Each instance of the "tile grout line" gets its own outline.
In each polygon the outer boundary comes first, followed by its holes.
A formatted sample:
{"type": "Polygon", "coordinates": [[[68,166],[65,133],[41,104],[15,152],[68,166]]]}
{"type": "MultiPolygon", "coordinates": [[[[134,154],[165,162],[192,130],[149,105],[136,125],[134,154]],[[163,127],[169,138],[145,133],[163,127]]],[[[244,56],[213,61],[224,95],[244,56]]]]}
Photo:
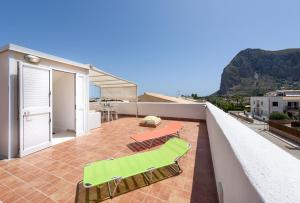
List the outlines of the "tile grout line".
{"type": "MultiPolygon", "coordinates": [[[[45,200],[47,198],[48,198],[56,202],[58,202],[52,199],[46,194],[38,188],[37,188],[29,183],[26,182],[22,179],[17,176],[16,176],[8,171],[7,171],[4,169],[5,172],[18,179],[25,183],[27,185],[42,193],[42,194],[46,196],[45,200]]],[[[73,183],[65,179],[58,176],[54,175],[51,173],[50,173],[44,169],[40,168],[36,166],[31,163],[25,163],[35,168],[43,171],[47,173],[48,174],[53,175],[55,177],[64,181],[66,181],[71,184],[74,185],[73,183]]],[[[10,189],[15,192],[15,189],[11,188],[7,186],[10,189]]],[[[47,184],[49,184],[53,182],[55,181],[53,181],[51,182],[47,184]]],[[[32,193],[29,194],[33,194],[34,190],[32,193]]],[[[26,199],[28,198],[23,197],[26,199]]],[[[11,165],[16,165],[14,164],[13,164],[11,165]]],[[[65,173],[64,175],[66,175],[65,173]]],[[[76,187],[76,184],[75,185],[76,187]]]]}

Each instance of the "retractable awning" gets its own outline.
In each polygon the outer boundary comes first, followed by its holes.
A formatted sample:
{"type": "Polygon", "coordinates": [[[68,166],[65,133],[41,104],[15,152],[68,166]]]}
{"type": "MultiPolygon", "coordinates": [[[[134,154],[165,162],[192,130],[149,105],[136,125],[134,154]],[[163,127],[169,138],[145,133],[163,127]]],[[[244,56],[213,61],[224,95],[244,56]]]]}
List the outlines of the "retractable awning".
{"type": "Polygon", "coordinates": [[[118,77],[100,70],[93,66],[90,66],[89,77],[91,83],[101,89],[101,99],[114,100],[122,100],[137,101],[137,85],[134,83],[124,79],[118,77]]]}

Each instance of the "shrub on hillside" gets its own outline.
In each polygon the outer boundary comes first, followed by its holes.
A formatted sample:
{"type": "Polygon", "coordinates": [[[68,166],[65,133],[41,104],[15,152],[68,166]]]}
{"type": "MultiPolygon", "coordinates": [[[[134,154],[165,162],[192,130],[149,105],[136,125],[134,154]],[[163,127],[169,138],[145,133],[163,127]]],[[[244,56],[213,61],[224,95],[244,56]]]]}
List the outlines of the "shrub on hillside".
{"type": "Polygon", "coordinates": [[[277,112],[272,112],[270,116],[269,117],[270,120],[284,120],[289,119],[288,115],[283,113],[277,112]]]}

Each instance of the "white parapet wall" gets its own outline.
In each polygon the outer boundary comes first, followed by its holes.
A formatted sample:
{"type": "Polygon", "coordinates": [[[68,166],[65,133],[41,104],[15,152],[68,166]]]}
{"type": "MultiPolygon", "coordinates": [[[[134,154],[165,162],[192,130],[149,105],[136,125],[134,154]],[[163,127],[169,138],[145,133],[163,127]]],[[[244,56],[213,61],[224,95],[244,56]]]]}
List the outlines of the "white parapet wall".
{"type": "Polygon", "coordinates": [[[138,111],[139,115],[145,116],[148,115],[154,115],[164,117],[175,118],[194,119],[198,119],[205,120],[205,104],[188,104],[168,103],[158,103],[144,102],[140,102],[138,107],[138,111]]]}
{"type": "Polygon", "coordinates": [[[155,115],[155,116],[172,118],[193,119],[201,120],[205,120],[205,105],[204,103],[194,104],[184,104],[174,103],[152,102],[142,102],[136,103],[133,102],[129,103],[113,103],[113,105],[116,109],[119,114],[135,115],[138,113],[139,116],[155,115]]]}
{"type": "Polygon", "coordinates": [[[134,102],[116,102],[112,104],[115,109],[118,113],[118,114],[133,115],[137,115],[137,104],[134,102]]]}
{"type": "Polygon", "coordinates": [[[219,194],[223,192],[223,202],[228,203],[254,203],[258,202],[283,203],[295,203],[300,201],[300,161],[281,149],[252,130],[237,120],[213,105],[207,102],[206,116],[206,120],[210,142],[211,151],[216,181],[218,188],[219,194]]]}

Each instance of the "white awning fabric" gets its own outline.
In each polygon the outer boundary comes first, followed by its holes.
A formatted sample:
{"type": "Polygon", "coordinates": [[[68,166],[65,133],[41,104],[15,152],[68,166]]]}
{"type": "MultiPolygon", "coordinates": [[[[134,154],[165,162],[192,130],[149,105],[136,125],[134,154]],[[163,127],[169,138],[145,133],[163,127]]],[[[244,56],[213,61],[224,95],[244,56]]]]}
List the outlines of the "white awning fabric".
{"type": "Polygon", "coordinates": [[[122,100],[137,101],[137,85],[134,83],[118,77],[100,70],[93,66],[90,66],[89,77],[91,83],[101,89],[101,99],[114,100],[122,100]]]}

